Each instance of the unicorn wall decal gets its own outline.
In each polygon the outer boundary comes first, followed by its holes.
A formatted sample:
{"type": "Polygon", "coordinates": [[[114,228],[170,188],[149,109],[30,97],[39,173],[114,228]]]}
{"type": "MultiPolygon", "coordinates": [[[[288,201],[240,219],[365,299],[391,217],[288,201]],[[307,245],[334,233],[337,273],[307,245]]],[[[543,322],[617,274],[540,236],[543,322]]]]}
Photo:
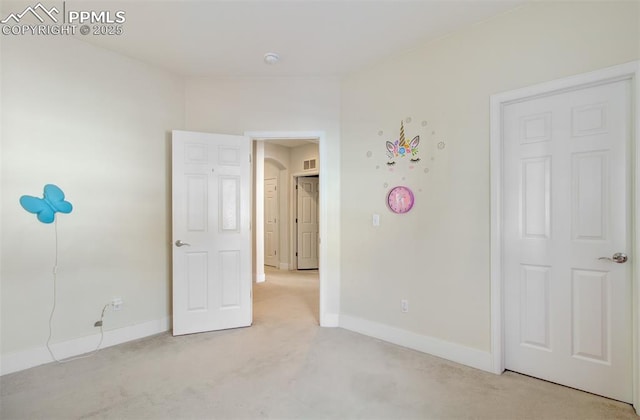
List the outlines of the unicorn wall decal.
{"type": "Polygon", "coordinates": [[[399,139],[394,142],[386,141],[386,146],[388,159],[387,166],[395,165],[395,159],[399,157],[403,158],[410,155],[410,162],[417,162],[421,159],[418,156],[418,147],[420,140],[419,135],[414,137],[411,141],[407,142],[405,138],[403,121],[401,121],[400,135],[399,139]]]}

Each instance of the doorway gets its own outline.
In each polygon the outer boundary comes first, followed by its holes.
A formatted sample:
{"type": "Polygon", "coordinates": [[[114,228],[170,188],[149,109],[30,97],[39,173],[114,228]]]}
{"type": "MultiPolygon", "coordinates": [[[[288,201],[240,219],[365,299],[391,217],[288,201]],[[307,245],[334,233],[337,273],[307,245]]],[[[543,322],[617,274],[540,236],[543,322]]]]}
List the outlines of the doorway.
{"type": "MultiPolygon", "coordinates": [[[[326,172],[326,160],[322,158],[326,154],[325,133],[319,132],[248,132],[244,134],[251,138],[254,144],[253,158],[255,162],[253,178],[254,186],[254,215],[253,219],[254,249],[253,256],[254,282],[259,283],[265,280],[264,239],[265,226],[264,221],[264,178],[265,144],[272,142],[280,144],[291,144],[303,142],[317,144],[313,170],[298,169],[291,167],[287,172],[288,178],[286,182],[290,185],[289,202],[290,203],[288,220],[281,218],[281,226],[287,224],[290,239],[289,254],[289,266],[280,268],[297,269],[295,254],[296,250],[295,225],[295,220],[293,216],[295,212],[295,181],[298,176],[307,175],[317,175],[321,185],[318,190],[318,220],[319,224],[318,247],[319,295],[319,315],[320,325],[331,325],[327,320],[324,294],[326,290],[323,286],[325,282],[323,270],[327,253],[322,242],[322,238],[327,236],[326,228],[327,206],[323,204],[323,198],[326,194],[322,181],[324,168],[326,172]],[[314,165],[319,159],[319,165],[314,165]]],[[[280,196],[284,194],[284,185],[280,177],[280,196]]],[[[285,248],[281,242],[280,249],[285,248]]]]}
{"type": "Polygon", "coordinates": [[[633,218],[638,219],[638,198],[631,186],[638,175],[637,136],[637,114],[633,113],[633,99],[637,91],[638,62],[497,95],[491,98],[492,127],[491,140],[492,194],[492,343],[495,373],[510,369],[628,402],[634,401],[637,411],[640,398],[638,391],[638,267],[617,254],[624,253],[637,257],[638,232],[632,228],[633,218]]]}

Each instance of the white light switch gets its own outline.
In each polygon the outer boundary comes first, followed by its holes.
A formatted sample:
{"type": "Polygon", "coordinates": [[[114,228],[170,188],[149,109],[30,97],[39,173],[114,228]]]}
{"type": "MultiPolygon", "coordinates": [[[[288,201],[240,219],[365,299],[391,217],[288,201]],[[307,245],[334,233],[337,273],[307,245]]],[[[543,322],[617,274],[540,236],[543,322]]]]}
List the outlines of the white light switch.
{"type": "Polygon", "coordinates": [[[372,221],[373,226],[377,226],[376,227],[380,225],[380,218],[379,214],[373,214],[372,221]]]}

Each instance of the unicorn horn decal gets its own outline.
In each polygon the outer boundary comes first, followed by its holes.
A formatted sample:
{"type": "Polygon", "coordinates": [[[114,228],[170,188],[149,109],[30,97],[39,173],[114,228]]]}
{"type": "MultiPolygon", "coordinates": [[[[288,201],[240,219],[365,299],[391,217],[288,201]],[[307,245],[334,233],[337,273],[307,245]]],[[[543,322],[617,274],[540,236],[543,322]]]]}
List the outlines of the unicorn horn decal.
{"type": "Polygon", "coordinates": [[[401,121],[400,135],[399,142],[399,146],[401,147],[405,147],[405,149],[408,145],[405,139],[403,121],[401,121]]]}

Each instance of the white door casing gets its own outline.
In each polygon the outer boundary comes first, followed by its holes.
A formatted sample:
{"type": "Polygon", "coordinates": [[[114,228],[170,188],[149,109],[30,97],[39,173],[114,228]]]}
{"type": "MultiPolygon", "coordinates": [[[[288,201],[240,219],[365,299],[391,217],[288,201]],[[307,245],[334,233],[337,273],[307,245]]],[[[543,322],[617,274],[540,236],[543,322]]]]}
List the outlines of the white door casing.
{"type": "Polygon", "coordinates": [[[318,236],[319,230],[318,209],[319,181],[319,177],[297,177],[297,269],[318,269],[318,236]]]}
{"type": "Polygon", "coordinates": [[[632,217],[638,221],[638,196],[632,188],[632,176],[639,160],[630,153],[637,142],[638,114],[632,103],[638,94],[638,66],[637,62],[492,96],[492,272],[491,289],[493,370],[499,374],[505,367],[634,403],[637,411],[640,398],[638,386],[638,266],[631,263],[638,257],[638,232],[632,228],[632,217]],[[597,259],[611,257],[614,252],[625,252],[630,258],[625,265],[597,259]],[[568,99],[574,103],[564,107],[560,98],[568,99]]]}
{"type": "Polygon", "coordinates": [[[265,265],[279,267],[279,219],[279,208],[278,179],[276,178],[265,179],[264,196],[264,239],[265,265]]]}
{"type": "Polygon", "coordinates": [[[173,131],[172,142],[173,270],[173,334],[177,335],[248,326],[252,324],[251,273],[250,197],[250,141],[248,137],[181,131],[173,131]]]}
{"type": "MultiPolygon", "coordinates": [[[[330,157],[334,155],[333,147],[327,139],[327,134],[323,131],[247,131],[243,134],[255,140],[293,140],[308,139],[317,140],[319,145],[319,176],[320,180],[319,209],[320,232],[319,237],[319,278],[320,300],[319,305],[320,325],[324,327],[337,327],[339,323],[338,309],[339,305],[339,247],[336,243],[336,234],[329,234],[329,226],[333,223],[328,223],[330,215],[334,213],[335,209],[339,209],[339,191],[333,191],[336,187],[336,175],[331,175],[329,170],[331,161],[330,157]],[[332,186],[331,192],[328,187],[332,186]],[[331,244],[331,251],[328,249],[331,244]]],[[[296,229],[291,216],[289,230],[291,237],[290,244],[295,242],[296,229]]],[[[292,183],[290,192],[292,205],[291,214],[295,213],[294,202],[294,187],[292,183]]],[[[290,246],[290,262],[295,261],[296,246],[290,246]]],[[[339,219],[336,225],[339,226],[339,219]]]]}

